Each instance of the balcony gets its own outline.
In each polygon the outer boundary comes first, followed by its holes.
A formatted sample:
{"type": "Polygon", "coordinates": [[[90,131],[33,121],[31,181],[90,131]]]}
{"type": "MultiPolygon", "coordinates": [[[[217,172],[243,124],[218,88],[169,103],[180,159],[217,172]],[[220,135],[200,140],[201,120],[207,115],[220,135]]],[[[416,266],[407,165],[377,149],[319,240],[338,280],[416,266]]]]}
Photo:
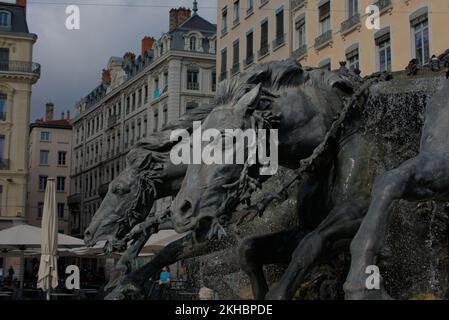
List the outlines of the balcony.
{"type": "Polygon", "coordinates": [[[292,9],[295,10],[300,8],[301,6],[305,4],[306,0],[292,0],[292,9]]]}
{"type": "Polygon", "coordinates": [[[331,31],[333,30],[329,30],[321,35],[315,39],[315,48],[318,49],[323,47],[329,43],[332,39],[333,32],[331,31]]]}
{"type": "Polygon", "coordinates": [[[360,18],[360,14],[356,14],[341,23],[341,32],[342,34],[346,34],[354,30],[355,28],[355,27],[359,26],[361,22],[360,18]]]}
{"type": "Polygon", "coordinates": [[[261,48],[258,52],[258,55],[259,59],[267,55],[268,55],[270,48],[269,50],[269,46],[268,44],[262,47],[261,48]]]}
{"type": "Polygon", "coordinates": [[[246,56],[245,62],[245,66],[247,66],[251,65],[254,61],[254,55],[252,54],[250,55],[247,57],[246,56]]]}
{"type": "Polygon", "coordinates": [[[392,6],[392,1],[390,0],[379,0],[373,4],[378,7],[380,11],[381,13],[392,6]]]}
{"type": "Polygon", "coordinates": [[[26,73],[30,74],[34,76],[40,77],[41,72],[41,68],[40,64],[32,62],[18,61],[11,60],[7,61],[1,61],[0,64],[0,72],[19,73],[26,73]]]}
{"type": "Polygon", "coordinates": [[[296,59],[300,59],[306,55],[308,49],[306,44],[305,44],[303,45],[302,45],[297,49],[294,52],[293,50],[292,56],[296,59]]]}
{"type": "Polygon", "coordinates": [[[234,75],[240,71],[240,63],[236,63],[232,66],[231,73],[233,75],[234,75]]]}
{"type": "Polygon", "coordinates": [[[10,166],[10,163],[9,159],[0,159],[0,170],[9,170],[10,166]]]}
{"type": "Polygon", "coordinates": [[[189,90],[193,90],[198,91],[199,89],[199,83],[197,82],[188,82],[187,85],[187,89],[189,90]]]}
{"type": "Polygon", "coordinates": [[[274,41],[273,39],[272,45],[274,51],[276,49],[285,43],[285,36],[287,35],[283,34],[282,35],[278,35],[274,41]]]}

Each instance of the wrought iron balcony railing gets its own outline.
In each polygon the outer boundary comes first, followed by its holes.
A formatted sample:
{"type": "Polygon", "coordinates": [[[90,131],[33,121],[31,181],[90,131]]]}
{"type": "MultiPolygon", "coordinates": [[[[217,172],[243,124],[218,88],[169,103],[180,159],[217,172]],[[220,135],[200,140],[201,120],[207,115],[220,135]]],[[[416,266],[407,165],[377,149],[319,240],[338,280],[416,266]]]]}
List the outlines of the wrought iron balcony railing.
{"type": "Polygon", "coordinates": [[[278,35],[275,40],[273,40],[272,44],[273,50],[277,48],[283,44],[285,43],[285,36],[287,35],[283,34],[282,35],[278,35]]]}
{"type": "Polygon", "coordinates": [[[195,91],[199,90],[199,83],[197,82],[188,82],[187,85],[187,89],[190,90],[197,90],[195,91]]]}
{"type": "Polygon", "coordinates": [[[240,63],[237,63],[233,64],[231,71],[232,76],[233,75],[239,72],[240,70],[240,63]]]}
{"type": "Polygon", "coordinates": [[[355,26],[359,24],[360,24],[361,20],[360,19],[360,14],[356,14],[341,23],[341,33],[344,33],[350,30],[355,26]]]}
{"type": "Polygon", "coordinates": [[[251,65],[254,61],[254,55],[252,54],[248,56],[245,59],[245,64],[246,66],[251,65]]]}
{"type": "Polygon", "coordinates": [[[27,73],[32,74],[38,76],[40,76],[41,71],[41,67],[40,64],[32,62],[18,61],[10,60],[8,61],[0,61],[0,72],[10,72],[27,73]]]}
{"type": "Polygon", "coordinates": [[[267,44],[263,46],[262,46],[258,52],[258,56],[259,58],[264,56],[268,54],[269,52],[269,45],[267,44]]]}
{"type": "Polygon", "coordinates": [[[307,54],[307,51],[308,49],[306,44],[302,45],[297,49],[294,52],[293,50],[292,56],[297,59],[302,57],[307,54]]]}
{"type": "Polygon", "coordinates": [[[315,39],[315,48],[318,48],[324,45],[332,39],[333,32],[332,31],[332,30],[328,30],[328,31],[324,33],[315,39]]]}

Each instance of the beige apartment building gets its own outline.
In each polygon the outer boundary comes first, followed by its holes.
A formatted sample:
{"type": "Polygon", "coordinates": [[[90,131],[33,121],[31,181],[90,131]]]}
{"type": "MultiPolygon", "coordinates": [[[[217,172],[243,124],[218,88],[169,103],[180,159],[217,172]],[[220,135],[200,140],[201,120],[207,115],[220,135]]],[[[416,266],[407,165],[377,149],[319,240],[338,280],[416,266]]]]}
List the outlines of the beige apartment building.
{"type": "Polygon", "coordinates": [[[218,25],[217,52],[217,69],[220,74],[220,81],[243,70],[253,63],[271,60],[279,60],[294,56],[302,65],[338,69],[340,61],[347,61],[349,67],[361,69],[363,76],[378,71],[390,70],[394,71],[403,70],[411,59],[416,58],[422,64],[427,64],[432,56],[442,54],[449,46],[449,38],[441,35],[444,31],[449,30],[449,1],[436,0],[290,0],[219,0],[217,16],[218,25]],[[379,25],[375,28],[372,22],[373,11],[366,11],[369,5],[376,5],[379,10],[379,25]]]}
{"type": "Polygon", "coordinates": [[[33,52],[33,46],[37,39],[36,35],[29,32],[26,19],[26,0],[17,0],[15,4],[11,3],[0,2],[0,230],[10,227],[15,223],[25,222],[26,214],[26,204],[28,161],[27,155],[28,149],[28,131],[30,112],[30,103],[32,87],[40,77],[40,65],[32,62],[33,52]]]}
{"type": "MultiPolygon", "coordinates": [[[[215,94],[216,80],[215,66],[216,26],[203,18],[198,13],[196,0],[192,9],[184,8],[171,9],[169,15],[169,30],[158,39],[147,37],[142,38],[141,52],[139,56],[128,52],[123,57],[112,57],[103,73],[101,84],[80,101],[76,107],[77,113],[73,121],[71,184],[68,202],[70,210],[70,234],[82,238],[84,232],[107,192],[109,183],[116,178],[125,167],[126,154],[139,142],[151,133],[162,129],[165,125],[202,104],[212,102],[215,94]]],[[[170,203],[170,198],[156,203],[155,210],[164,210],[170,203]]]]}
{"type": "Polygon", "coordinates": [[[60,119],[53,119],[54,106],[51,102],[46,105],[46,114],[45,119],[38,119],[30,125],[29,154],[28,200],[27,217],[28,223],[35,226],[40,227],[42,222],[43,209],[45,192],[46,185],[49,178],[54,178],[56,181],[56,206],[59,226],[58,229],[60,233],[68,234],[69,229],[69,212],[67,204],[67,198],[69,194],[71,153],[72,129],[70,122],[70,112],[68,111],[66,117],[63,113],[60,119]]]}

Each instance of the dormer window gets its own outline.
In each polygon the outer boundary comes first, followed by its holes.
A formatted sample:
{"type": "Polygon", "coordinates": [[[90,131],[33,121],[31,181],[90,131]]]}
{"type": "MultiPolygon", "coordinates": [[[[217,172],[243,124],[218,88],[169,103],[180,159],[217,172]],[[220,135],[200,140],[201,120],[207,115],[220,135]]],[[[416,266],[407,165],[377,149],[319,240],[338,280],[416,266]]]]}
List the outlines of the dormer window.
{"type": "Polygon", "coordinates": [[[193,37],[190,37],[190,51],[196,51],[197,49],[197,40],[195,36],[191,36],[193,37]]]}
{"type": "Polygon", "coordinates": [[[10,28],[11,26],[11,13],[8,11],[2,11],[4,10],[0,11],[0,28],[6,29],[4,28],[10,28]]]}

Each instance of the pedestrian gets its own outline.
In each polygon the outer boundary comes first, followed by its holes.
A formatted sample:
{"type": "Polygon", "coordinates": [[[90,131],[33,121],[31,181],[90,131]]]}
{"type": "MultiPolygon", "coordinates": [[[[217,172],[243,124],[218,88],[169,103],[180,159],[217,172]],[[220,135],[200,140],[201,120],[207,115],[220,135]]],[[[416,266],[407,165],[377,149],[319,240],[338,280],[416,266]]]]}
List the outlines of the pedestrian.
{"type": "Polygon", "coordinates": [[[13,278],[15,273],[14,269],[11,265],[10,268],[8,270],[8,282],[10,286],[11,286],[13,282],[13,278]]]}
{"type": "Polygon", "coordinates": [[[165,291],[171,287],[171,275],[170,270],[168,266],[165,266],[160,274],[159,281],[158,283],[160,288],[159,293],[160,298],[162,299],[164,295],[164,291],[165,291]]]}

